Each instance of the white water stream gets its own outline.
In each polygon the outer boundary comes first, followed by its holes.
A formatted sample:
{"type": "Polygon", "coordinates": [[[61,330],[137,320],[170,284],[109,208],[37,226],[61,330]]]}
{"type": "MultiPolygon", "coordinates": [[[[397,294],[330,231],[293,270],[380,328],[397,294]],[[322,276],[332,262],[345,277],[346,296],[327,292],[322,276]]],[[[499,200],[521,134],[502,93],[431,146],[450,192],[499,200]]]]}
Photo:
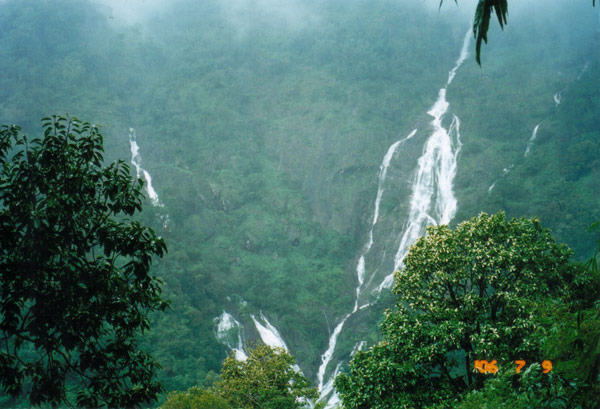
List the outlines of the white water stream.
{"type": "MultiPolygon", "coordinates": [[[[561,103],[563,99],[563,95],[567,92],[573,83],[580,80],[584,74],[588,71],[590,63],[588,60],[584,65],[580,71],[576,79],[572,81],[568,84],[561,90],[557,92],[553,95],[553,99],[555,104],[555,108],[558,108],[561,103]]],[[[535,126],[529,139],[524,153],[524,157],[527,157],[536,139],[539,128],[542,123],[541,122],[535,126]]],[[[503,169],[503,171],[499,178],[496,179],[488,188],[488,195],[493,190],[496,184],[500,179],[505,177],[515,166],[515,164],[512,164],[508,167],[503,169]]],[[[598,28],[600,31],[600,23],[598,28]]]]}
{"type": "Polygon", "coordinates": [[[247,356],[244,350],[242,337],[243,327],[233,316],[225,311],[221,315],[213,320],[217,325],[217,339],[233,351],[236,359],[239,360],[246,360],[247,356]]]}
{"type": "MultiPolygon", "coordinates": [[[[267,319],[261,311],[260,316],[260,320],[253,315],[251,317],[262,340],[266,345],[273,347],[278,347],[283,349],[288,352],[290,352],[285,342],[281,336],[279,332],[267,319]]],[[[292,368],[299,373],[303,373],[299,366],[295,363],[292,368]]]]}
{"type": "Polygon", "coordinates": [[[581,71],[576,80],[577,81],[581,79],[584,74],[588,71],[590,64],[590,63],[591,62],[587,61],[581,71]]]}
{"type": "Polygon", "coordinates": [[[537,136],[538,130],[541,123],[536,125],[528,142],[526,149],[524,153],[524,157],[527,157],[534,142],[537,136]]]}
{"type": "MultiPolygon", "coordinates": [[[[223,313],[214,319],[217,326],[216,333],[217,339],[223,344],[233,351],[237,360],[247,360],[247,355],[244,349],[243,330],[243,326],[230,314],[223,310],[223,313]]],[[[290,352],[284,340],[275,326],[271,324],[261,311],[259,318],[254,315],[250,315],[258,332],[261,339],[265,345],[281,348],[288,352],[290,352]]],[[[297,364],[291,367],[298,372],[303,373],[297,364]]]]}
{"type": "MultiPolygon", "coordinates": [[[[374,291],[379,292],[384,288],[390,288],[393,283],[393,272],[401,268],[403,259],[409,248],[424,232],[427,225],[434,224],[446,224],[453,218],[457,208],[457,202],[452,189],[454,177],[456,175],[457,157],[461,147],[459,128],[460,122],[455,114],[448,129],[444,128],[442,121],[449,108],[449,104],[446,99],[446,90],[454,78],[458,69],[467,57],[471,34],[470,28],[465,35],[459,57],[449,74],[445,87],[439,90],[437,101],[427,113],[434,118],[431,122],[432,133],[427,140],[417,166],[415,179],[413,183],[409,214],[394,262],[394,269],[374,291]]],[[[384,183],[390,163],[400,144],[414,136],[418,130],[415,129],[405,138],[396,142],[389,147],[380,166],[378,188],[373,219],[366,244],[363,248],[356,267],[358,283],[356,290],[356,299],[353,311],[343,317],[330,336],[328,347],[322,357],[322,361],[317,374],[319,391],[321,392],[321,399],[327,399],[326,408],[332,408],[339,402],[339,398],[333,387],[333,382],[341,367],[339,362],[327,381],[324,381],[325,373],[334,353],[337,341],[345,323],[350,316],[370,304],[359,307],[358,303],[365,277],[365,257],[373,245],[373,229],[379,218],[379,208],[384,190],[384,183]]]]}
{"type": "Polygon", "coordinates": [[[152,180],[151,176],[148,171],[147,171],[141,167],[141,157],[139,153],[139,147],[136,140],[136,134],[134,128],[129,128],[129,138],[131,154],[131,161],[132,165],[136,168],[136,177],[139,178],[143,175],[145,181],[145,185],[148,196],[150,199],[153,206],[162,207],[164,206],[159,199],[158,195],[154,189],[152,185],[152,180]]]}
{"type": "Polygon", "coordinates": [[[335,328],[329,339],[328,348],[322,356],[322,362],[319,368],[317,376],[318,382],[318,387],[324,396],[328,396],[333,390],[333,380],[337,375],[338,367],[325,385],[324,378],[325,372],[335,350],[337,339],[347,319],[354,313],[368,305],[364,305],[359,308],[358,304],[362,286],[364,282],[365,268],[365,257],[373,245],[373,229],[379,218],[379,214],[380,204],[384,190],[384,184],[390,162],[399,145],[413,137],[417,133],[417,128],[406,137],[396,142],[389,147],[381,163],[378,179],[378,189],[375,204],[374,214],[370,230],[368,234],[368,240],[359,258],[356,269],[357,273],[358,284],[356,288],[356,298],[354,307],[351,313],[345,315],[335,328]]]}
{"type": "Polygon", "coordinates": [[[499,179],[497,180],[490,185],[488,189],[488,193],[490,193],[494,188],[498,180],[501,178],[505,177],[514,167],[514,164],[513,164],[508,167],[503,169],[503,171],[499,179]]]}
{"type": "MultiPolygon", "coordinates": [[[[558,108],[562,101],[563,93],[567,92],[572,84],[567,84],[564,88],[553,95],[553,98],[555,103],[555,107],[558,108]]],[[[580,71],[576,79],[571,82],[579,81],[586,72],[588,71],[590,63],[588,60],[584,65],[583,67],[580,71]]],[[[600,23],[599,26],[598,30],[600,33],[600,23]]],[[[600,18],[600,14],[599,12],[599,16],[600,18]]]]}
{"type": "Polygon", "coordinates": [[[390,146],[384,157],[380,165],[380,169],[378,177],[378,189],[375,202],[375,208],[370,230],[369,229],[367,245],[366,243],[361,254],[356,268],[358,284],[356,288],[356,298],[354,307],[352,313],[356,312],[359,308],[358,304],[360,295],[364,281],[365,271],[365,257],[370,250],[373,244],[373,230],[379,218],[380,205],[384,190],[384,183],[387,175],[387,171],[392,158],[401,144],[410,139],[416,134],[417,129],[414,129],[408,136],[403,139],[399,140],[390,146]]]}
{"type": "Polygon", "coordinates": [[[418,161],[416,176],[413,184],[409,215],[394,261],[394,271],[389,274],[377,288],[377,292],[392,287],[394,279],[394,272],[403,269],[403,260],[412,244],[423,235],[428,225],[446,224],[451,221],[457,211],[457,200],[453,192],[453,182],[457,168],[457,158],[462,146],[460,139],[460,119],[454,114],[450,126],[446,129],[442,122],[449,108],[446,96],[447,88],[454,78],[458,69],[468,56],[468,47],[470,43],[471,32],[469,29],[465,35],[459,57],[449,75],[445,87],[439,90],[438,99],[427,113],[434,118],[430,123],[433,131],[426,142],[421,156],[418,161]]]}
{"type": "Polygon", "coordinates": [[[560,91],[556,93],[555,93],[553,97],[554,98],[555,106],[558,107],[560,105],[562,97],[562,92],[560,91]]]}
{"type": "Polygon", "coordinates": [[[276,328],[271,324],[261,312],[260,317],[261,321],[257,320],[255,316],[251,314],[251,317],[263,342],[267,345],[273,347],[277,347],[282,348],[287,351],[289,350],[283,339],[276,328]]]}

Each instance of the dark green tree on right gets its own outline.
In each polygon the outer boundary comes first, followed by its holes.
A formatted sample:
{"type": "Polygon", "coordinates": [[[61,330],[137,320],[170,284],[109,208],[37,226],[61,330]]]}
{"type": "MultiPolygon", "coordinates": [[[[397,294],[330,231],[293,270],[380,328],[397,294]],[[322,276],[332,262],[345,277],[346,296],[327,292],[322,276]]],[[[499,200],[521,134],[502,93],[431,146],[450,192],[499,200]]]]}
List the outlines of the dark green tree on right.
{"type": "MultiPolygon", "coordinates": [[[[382,327],[383,341],[366,351],[357,353],[351,362],[349,373],[340,375],[335,382],[346,409],[361,408],[438,408],[455,407],[469,392],[480,390],[489,380],[505,376],[517,390],[527,382],[517,373],[516,360],[526,361],[522,373],[534,371],[541,389],[550,388],[562,379],[560,367],[542,373],[549,364],[540,365],[544,360],[565,359],[564,349],[572,347],[564,340],[552,339],[550,332],[558,305],[569,319],[574,309],[584,310],[591,308],[598,295],[598,277],[581,266],[570,262],[571,252],[565,245],[557,244],[537,219],[507,219],[503,213],[492,215],[483,214],[460,224],[453,231],[447,226],[430,226],[426,235],[415,243],[406,257],[404,270],[397,272],[394,291],[398,296],[395,310],[386,312],[382,327]],[[557,350],[549,348],[549,341],[566,344],[557,350]]],[[[544,401],[555,402],[571,391],[564,391],[563,395],[544,395],[544,401]]],[[[593,330],[580,337],[581,344],[589,343],[593,330]]],[[[565,325],[555,330],[573,334],[576,329],[565,325]]],[[[564,336],[574,342],[576,337],[564,336]]]]}

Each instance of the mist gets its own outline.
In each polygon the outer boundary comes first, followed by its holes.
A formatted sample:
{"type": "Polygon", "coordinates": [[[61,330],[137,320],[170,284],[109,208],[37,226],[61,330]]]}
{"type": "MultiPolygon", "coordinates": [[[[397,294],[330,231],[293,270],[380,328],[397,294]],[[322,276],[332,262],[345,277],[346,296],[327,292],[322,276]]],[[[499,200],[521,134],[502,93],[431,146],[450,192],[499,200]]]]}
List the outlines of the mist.
{"type": "Polygon", "coordinates": [[[155,17],[168,8],[171,7],[171,2],[163,0],[129,0],[125,1],[113,0],[96,0],[98,4],[108,7],[110,10],[107,17],[110,19],[115,19],[122,24],[132,25],[146,23],[150,19],[155,17]]]}
{"type": "MultiPolygon", "coordinates": [[[[174,307],[164,315],[153,316],[150,334],[140,337],[140,345],[157,357],[163,368],[159,376],[168,392],[210,387],[226,356],[261,340],[286,346],[311,384],[332,387],[334,375],[347,370],[352,354],[381,340],[377,325],[384,310],[393,306],[396,296],[383,283],[401,264],[396,258],[424,233],[426,224],[448,223],[452,227],[481,213],[505,211],[509,217],[536,217],[582,261],[590,257],[596,247],[585,231],[600,215],[599,191],[600,107],[600,6],[592,7],[591,0],[509,0],[508,24],[502,30],[493,14],[480,66],[475,61],[472,22],[477,0],[428,0],[92,0],[0,0],[0,123],[18,123],[31,135],[39,134],[42,116],[67,113],[102,126],[107,161],[122,159],[152,184],[139,219],[165,238],[170,252],[153,267],[174,307]],[[448,137],[435,146],[433,135],[448,137]],[[218,317],[228,317],[218,330],[218,317]]],[[[330,387],[326,400],[336,396],[330,387]]]]}

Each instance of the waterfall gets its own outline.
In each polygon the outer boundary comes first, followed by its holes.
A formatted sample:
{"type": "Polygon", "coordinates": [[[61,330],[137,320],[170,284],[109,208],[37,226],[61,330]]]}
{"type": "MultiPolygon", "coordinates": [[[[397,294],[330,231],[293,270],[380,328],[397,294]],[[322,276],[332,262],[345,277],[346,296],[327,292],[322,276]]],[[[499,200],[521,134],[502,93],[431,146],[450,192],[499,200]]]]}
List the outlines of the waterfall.
{"type": "MultiPolygon", "coordinates": [[[[334,384],[335,378],[340,374],[343,361],[340,361],[337,365],[333,373],[329,378],[327,382],[321,387],[319,389],[321,392],[322,396],[329,396],[329,397],[326,403],[326,408],[330,408],[337,407],[341,401],[337,393],[334,388],[334,384]]],[[[362,351],[366,347],[367,343],[366,341],[359,341],[354,347],[350,354],[351,357],[355,355],[357,351],[362,351]]]]}
{"type": "Polygon", "coordinates": [[[218,340],[234,352],[235,358],[238,360],[246,360],[247,356],[244,351],[242,334],[243,328],[241,324],[230,314],[225,311],[219,316],[214,319],[217,326],[216,336],[218,340]]]}
{"type": "Polygon", "coordinates": [[[366,347],[367,343],[366,341],[359,341],[354,347],[350,355],[353,356],[354,356],[356,352],[361,351],[366,347]]]}
{"type": "Polygon", "coordinates": [[[333,408],[338,406],[341,401],[337,393],[334,388],[334,381],[337,376],[341,371],[341,367],[344,361],[340,361],[337,365],[333,373],[328,380],[326,384],[319,388],[321,392],[321,396],[328,397],[325,408],[333,408]]]}
{"type": "Polygon", "coordinates": [[[539,127],[541,124],[541,123],[536,125],[528,142],[524,155],[524,157],[527,157],[533,144],[537,136],[537,134],[539,127]]]}
{"type": "Polygon", "coordinates": [[[558,107],[561,102],[562,96],[562,94],[560,90],[559,92],[555,93],[553,97],[554,98],[555,106],[558,107]]]}
{"type": "Polygon", "coordinates": [[[355,304],[351,313],[344,316],[335,328],[329,339],[328,348],[322,356],[322,362],[318,371],[318,388],[326,395],[333,389],[333,379],[336,375],[334,370],[334,374],[324,387],[324,378],[325,372],[335,350],[337,339],[347,319],[361,308],[368,306],[368,304],[359,308],[358,304],[362,286],[364,282],[365,266],[365,257],[373,245],[373,229],[379,218],[379,211],[381,199],[384,191],[384,184],[390,162],[399,145],[413,137],[416,133],[418,129],[414,129],[407,137],[397,141],[389,147],[381,163],[378,179],[378,189],[375,202],[375,208],[367,243],[364,247],[356,267],[358,284],[355,290],[356,294],[355,304]],[[330,388],[326,387],[330,384],[330,388]]]}
{"type": "Polygon", "coordinates": [[[452,83],[458,69],[467,57],[471,33],[469,29],[465,35],[460,54],[453,68],[449,73],[446,85],[439,90],[437,100],[427,112],[433,119],[430,123],[432,131],[424,146],[423,152],[418,161],[416,174],[413,183],[409,214],[394,261],[394,271],[387,276],[376,289],[377,293],[386,288],[391,288],[394,280],[394,272],[403,268],[403,260],[411,245],[415,243],[423,234],[428,225],[446,224],[451,221],[457,211],[457,200],[453,192],[453,182],[457,168],[457,158],[462,146],[460,139],[460,119],[454,114],[451,123],[447,129],[443,125],[442,121],[450,106],[446,98],[447,87],[452,83]]]}
{"type": "Polygon", "coordinates": [[[323,391],[323,385],[325,372],[335,350],[337,339],[346,321],[352,314],[351,313],[344,316],[342,320],[338,323],[330,337],[329,342],[328,348],[322,356],[322,363],[319,368],[317,377],[318,381],[318,387],[319,391],[323,391]]]}
{"type": "Polygon", "coordinates": [[[145,181],[145,185],[148,196],[150,199],[153,206],[162,207],[164,206],[159,199],[158,195],[154,189],[152,185],[152,180],[151,176],[148,171],[147,171],[141,167],[141,157],[139,153],[139,147],[137,143],[135,129],[133,128],[129,128],[129,138],[131,154],[131,164],[135,167],[136,171],[136,178],[141,178],[142,174],[145,181]]]}
{"type": "Polygon", "coordinates": [[[356,312],[359,308],[358,304],[362,286],[364,282],[365,268],[365,257],[370,250],[373,244],[373,230],[379,218],[380,203],[384,192],[384,183],[387,175],[387,171],[392,158],[401,144],[410,139],[417,133],[417,129],[414,129],[409,135],[391,145],[385,155],[380,165],[380,169],[378,177],[378,189],[375,202],[373,218],[368,236],[367,244],[364,247],[356,267],[358,284],[356,288],[356,298],[354,307],[352,313],[356,312]]]}
{"type": "MultiPolygon", "coordinates": [[[[235,358],[239,360],[246,360],[247,356],[244,350],[244,344],[242,335],[243,331],[243,326],[230,314],[224,311],[221,315],[213,320],[217,325],[217,331],[216,335],[218,340],[225,345],[235,353],[235,358]]],[[[262,340],[265,345],[281,348],[288,352],[290,352],[285,342],[278,331],[261,312],[258,320],[253,314],[251,317],[262,340]]],[[[295,365],[292,367],[299,372],[301,372],[299,366],[295,365]]]]}
{"type": "MultiPolygon", "coordinates": [[[[409,216],[394,262],[394,271],[398,270],[409,248],[424,232],[428,224],[446,224],[453,218],[457,208],[457,202],[452,188],[457,166],[457,157],[462,145],[459,132],[460,120],[455,114],[448,129],[444,128],[442,120],[449,107],[446,97],[446,90],[454,78],[458,69],[467,58],[471,35],[470,28],[465,34],[460,53],[455,65],[448,73],[448,79],[444,88],[440,89],[437,100],[427,113],[434,118],[431,122],[432,132],[425,144],[423,152],[418,162],[415,179],[412,188],[409,216]]],[[[418,130],[415,129],[405,138],[396,142],[389,147],[380,166],[378,188],[373,219],[366,244],[363,248],[356,267],[358,283],[356,290],[356,299],[353,311],[342,318],[330,336],[328,347],[322,357],[322,362],[318,371],[318,385],[322,400],[327,398],[326,408],[332,408],[339,402],[339,398],[333,387],[333,381],[339,370],[341,363],[339,363],[327,382],[324,382],[325,372],[335,350],[337,339],[349,317],[369,304],[359,307],[358,302],[365,276],[365,257],[373,245],[373,228],[379,219],[379,208],[384,190],[384,184],[390,162],[400,145],[414,136],[418,130]]],[[[375,289],[376,294],[384,288],[390,288],[393,283],[393,272],[375,289]]]]}
{"type": "Polygon", "coordinates": [[[584,74],[588,71],[590,64],[590,63],[591,62],[587,61],[584,66],[580,72],[580,73],[577,78],[576,81],[580,80],[584,74]]]}
{"type": "Polygon", "coordinates": [[[412,138],[416,133],[418,129],[414,129],[409,135],[402,139],[397,141],[389,147],[380,165],[380,169],[378,177],[378,189],[375,202],[375,208],[370,230],[368,234],[368,238],[367,243],[364,247],[356,267],[358,284],[355,290],[356,294],[355,304],[352,313],[345,315],[335,328],[329,339],[328,348],[322,356],[322,362],[318,371],[318,387],[326,396],[330,393],[333,387],[333,379],[336,377],[335,370],[333,375],[324,387],[324,376],[328,365],[332,358],[336,345],[337,339],[347,319],[354,313],[368,305],[364,305],[359,308],[358,304],[362,286],[364,282],[365,268],[365,257],[373,245],[373,229],[379,218],[379,214],[380,204],[384,190],[384,183],[387,175],[387,171],[392,158],[396,152],[399,145],[412,138]]]}
{"type": "MultiPolygon", "coordinates": [[[[582,68],[579,73],[576,79],[572,80],[561,90],[557,92],[553,95],[554,102],[555,104],[555,108],[558,108],[561,103],[563,98],[563,94],[568,92],[569,89],[574,82],[579,81],[589,68],[590,63],[591,62],[587,61],[582,68]]],[[[524,157],[527,157],[536,139],[539,128],[542,122],[540,122],[535,126],[529,139],[524,153],[524,157]]],[[[513,164],[508,167],[509,168],[504,168],[502,173],[499,178],[490,185],[488,189],[488,193],[491,193],[499,179],[504,177],[513,169],[515,165],[513,164]]]]}
{"type": "Polygon", "coordinates": [[[267,345],[273,347],[278,347],[283,349],[288,352],[289,350],[286,344],[276,328],[269,322],[261,311],[260,316],[262,323],[252,314],[251,317],[263,342],[267,345]]]}
{"type": "Polygon", "coordinates": [[[580,71],[576,79],[571,81],[571,83],[567,84],[563,89],[557,92],[553,95],[553,98],[555,103],[555,107],[558,108],[562,101],[563,93],[567,92],[572,84],[574,82],[579,81],[582,77],[588,70],[590,65],[590,61],[587,61],[584,65],[582,69],[580,71]]]}
{"type": "Polygon", "coordinates": [[[513,164],[508,167],[503,169],[503,171],[500,177],[500,178],[493,182],[492,185],[490,185],[488,189],[488,193],[490,193],[492,191],[496,184],[499,179],[505,177],[514,167],[514,164],[513,164]]]}
{"type": "MultiPolygon", "coordinates": [[[[285,342],[281,336],[279,332],[267,319],[261,311],[260,316],[260,322],[253,314],[251,317],[261,338],[265,345],[272,347],[276,347],[284,349],[286,352],[290,352],[285,342]]],[[[300,368],[297,364],[293,364],[292,368],[299,373],[304,374],[300,368]]]]}

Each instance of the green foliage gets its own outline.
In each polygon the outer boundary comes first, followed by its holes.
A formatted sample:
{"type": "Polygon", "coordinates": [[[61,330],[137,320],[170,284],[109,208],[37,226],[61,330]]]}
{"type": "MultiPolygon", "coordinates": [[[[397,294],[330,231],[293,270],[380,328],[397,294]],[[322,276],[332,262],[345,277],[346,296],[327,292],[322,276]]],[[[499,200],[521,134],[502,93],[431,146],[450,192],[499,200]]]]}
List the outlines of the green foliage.
{"type": "Polygon", "coordinates": [[[518,376],[515,376],[513,368],[501,371],[491,379],[487,381],[483,389],[465,394],[462,401],[453,406],[456,409],[484,409],[509,408],[513,409],[548,408],[583,408],[573,401],[574,393],[578,392],[574,384],[570,384],[556,376],[542,374],[540,363],[533,363],[518,376]]]}
{"type": "Polygon", "coordinates": [[[539,339],[542,355],[555,364],[552,372],[546,376],[541,374],[539,363],[534,363],[523,372],[522,376],[516,376],[512,370],[500,371],[499,376],[488,381],[483,388],[464,395],[457,409],[486,408],[571,408],[576,409],[597,407],[600,394],[599,360],[600,317],[597,310],[600,279],[591,259],[587,266],[589,274],[581,276],[576,285],[581,288],[575,291],[566,299],[549,300],[545,303],[538,304],[535,314],[540,323],[535,332],[535,337],[539,339]]]}
{"type": "Polygon", "coordinates": [[[496,14],[500,27],[503,28],[506,23],[508,8],[507,0],[480,0],[476,8],[473,25],[473,32],[476,39],[476,60],[479,65],[481,65],[480,54],[482,41],[487,42],[487,34],[489,27],[489,22],[492,10],[493,9],[496,14]]]}
{"type": "MultiPolygon", "coordinates": [[[[466,81],[453,89],[453,107],[470,130],[462,135],[464,144],[456,179],[456,188],[459,204],[456,220],[463,220],[481,211],[493,213],[503,210],[510,216],[539,217],[552,232],[556,239],[569,245],[578,260],[587,260],[594,250],[594,243],[585,232],[591,221],[600,219],[600,208],[598,196],[592,192],[600,191],[600,168],[597,162],[600,152],[600,140],[597,118],[591,114],[600,108],[600,100],[594,97],[600,92],[596,74],[584,69],[586,60],[598,55],[579,47],[562,49],[561,53],[569,56],[564,62],[554,66],[562,70],[561,75],[553,78],[555,68],[538,66],[536,75],[532,75],[522,68],[506,74],[514,64],[507,61],[518,59],[520,67],[533,64],[551,51],[539,40],[552,33],[542,22],[536,22],[531,35],[518,21],[506,35],[505,40],[512,44],[521,43],[530,36],[536,39],[535,43],[522,47],[501,47],[496,44],[489,47],[496,56],[482,71],[474,65],[464,65],[466,81]],[[476,106],[478,83],[495,97],[479,101],[484,105],[476,106]],[[523,155],[535,124],[540,124],[537,137],[528,156],[523,155]],[[553,101],[553,93],[562,89],[563,101],[557,108],[553,101]],[[518,88],[508,84],[526,81],[532,88],[518,88]],[[488,115],[501,110],[501,115],[488,115]],[[494,182],[493,190],[488,190],[494,182]]],[[[577,11],[585,10],[587,5],[579,3],[577,11]]],[[[575,43],[585,44],[585,37],[581,36],[575,43]]]]}
{"type": "MultiPolygon", "coordinates": [[[[581,269],[569,263],[570,253],[566,246],[557,244],[536,219],[508,219],[501,213],[490,216],[484,214],[458,225],[454,231],[445,226],[428,227],[427,234],[416,242],[405,259],[405,269],[396,273],[395,292],[398,296],[396,310],[386,312],[382,328],[384,341],[365,352],[358,353],[352,361],[349,375],[340,375],[336,382],[346,408],[358,408],[370,401],[373,408],[444,406],[466,391],[482,388],[488,375],[473,371],[474,361],[482,359],[510,364],[515,358],[535,362],[543,351],[537,328],[547,323],[535,312],[552,297],[567,300],[591,281],[581,269]]],[[[588,299],[593,298],[594,286],[588,286],[588,299]]]]}
{"type": "Polygon", "coordinates": [[[282,349],[261,345],[249,351],[248,359],[244,361],[237,361],[233,356],[229,356],[223,364],[220,380],[216,382],[215,389],[216,393],[228,400],[233,407],[243,409],[289,409],[306,407],[309,399],[316,399],[318,394],[315,388],[310,387],[310,383],[305,377],[292,367],[295,363],[294,358],[282,349]]]}
{"type": "MultiPolygon", "coordinates": [[[[598,266],[598,260],[600,257],[600,235],[599,233],[596,242],[596,248],[594,253],[591,257],[586,264],[586,266],[592,273],[596,274],[600,274],[600,270],[598,266]]],[[[592,232],[600,232],[600,221],[596,221],[590,226],[589,231],[592,232]]]]}
{"type": "Polygon", "coordinates": [[[160,406],[160,409],[231,409],[231,407],[225,399],[220,397],[210,390],[202,390],[197,387],[193,387],[185,392],[178,392],[170,393],[166,402],[160,406]]]}
{"type": "MultiPolygon", "coordinates": [[[[487,43],[487,35],[492,11],[494,11],[497,17],[500,26],[502,29],[507,22],[508,4],[507,0],[479,0],[475,11],[473,23],[473,33],[476,40],[476,60],[479,65],[481,65],[481,60],[480,58],[482,41],[487,43]]],[[[440,9],[442,5],[444,0],[440,0],[440,9]]],[[[454,1],[458,4],[458,0],[454,1]]]]}
{"type": "Polygon", "coordinates": [[[226,358],[221,369],[220,378],[212,388],[203,390],[195,386],[184,392],[169,393],[167,400],[160,408],[165,409],[223,409],[234,408],[243,409],[247,408],[266,409],[290,409],[307,407],[308,400],[316,399],[318,395],[315,388],[310,387],[310,382],[294,368],[295,359],[283,349],[260,345],[249,351],[248,359],[244,361],[238,361],[232,356],[226,358]]]}
{"type": "Polygon", "coordinates": [[[72,403],[82,406],[131,407],[155,399],[162,388],[154,378],[158,366],[147,353],[138,351],[135,336],[149,329],[148,311],[163,310],[168,304],[161,299],[160,280],[149,273],[152,256],[162,256],[166,250],[165,242],[151,229],[130,218],[142,207],[142,182],[131,180],[129,167],[121,161],[103,168],[103,138],[96,126],[75,119],[55,116],[43,119],[44,138],[30,140],[15,126],[2,126],[0,130],[0,267],[2,274],[0,281],[0,381],[3,391],[14,397],[25,394],[32,405],[48,403],[54,406],[72,403]],[[75,388],[76,396],[67,393],[66,386],[75,388]]]}

